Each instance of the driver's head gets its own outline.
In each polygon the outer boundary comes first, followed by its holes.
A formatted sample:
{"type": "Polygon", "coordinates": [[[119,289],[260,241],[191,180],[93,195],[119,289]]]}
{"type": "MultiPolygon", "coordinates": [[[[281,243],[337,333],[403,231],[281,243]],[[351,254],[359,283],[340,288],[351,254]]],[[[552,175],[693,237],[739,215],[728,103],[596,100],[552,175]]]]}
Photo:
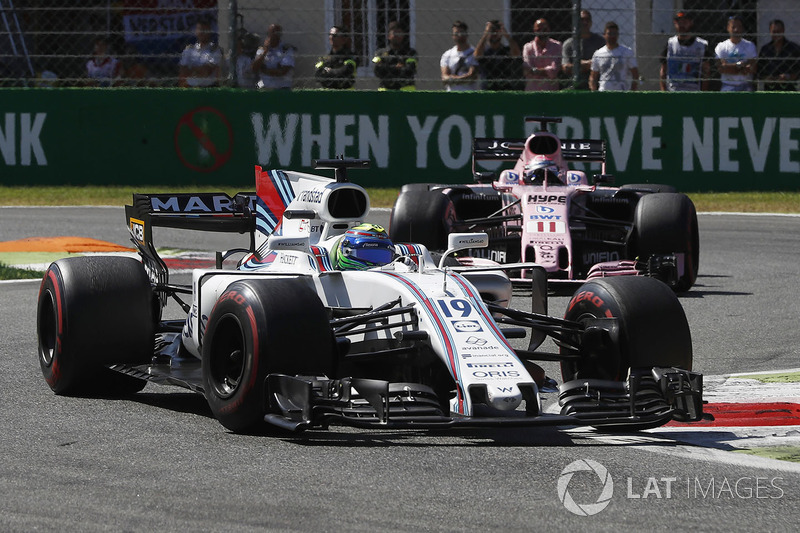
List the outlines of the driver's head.
{"type": "Polygon", "coordinates": [[[560,181],[558,167],[555,162],[545,155],[536,155],[533,159],[525,168],[523,176],[523,182],[528,184],[533,183],[541,183],[554,180],[560,181]]]}
{"type": "Polygon", "coordinates": [[[387,264],[393,260],[395,253],[394,246],[383,226],[367,223],[363,223],[346,231],[336,246],[333,260],[336,270],[365,270],[387,264]]]}

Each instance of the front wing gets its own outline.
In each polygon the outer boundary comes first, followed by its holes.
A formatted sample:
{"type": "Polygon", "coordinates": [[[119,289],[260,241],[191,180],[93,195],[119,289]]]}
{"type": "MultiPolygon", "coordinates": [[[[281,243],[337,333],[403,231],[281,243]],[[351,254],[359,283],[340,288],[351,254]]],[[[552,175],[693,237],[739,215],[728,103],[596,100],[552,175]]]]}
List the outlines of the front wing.
{"type": "Polygon", "coordinates": [[[274,374],[268,376],[265,421],[286,430],[297,431],[334,424],[376,429],[429,429],[458,427],[533,426],[612,426],[622,428],[640,429],[660,426],[672,420],[695,421],[702,419],[702,375],[677,368],[655,368],[644,373],[633,374],[626,383],[594,379],[569,381],[559,387],[559,403],[562,407],[561,414],[540,413],[538,406],[528,400],[525,411],[513,411],[510,416],[447,416],[442,413],[434,392],[424,385],[357,378],[331,379],[315,377],[274,374]]]}

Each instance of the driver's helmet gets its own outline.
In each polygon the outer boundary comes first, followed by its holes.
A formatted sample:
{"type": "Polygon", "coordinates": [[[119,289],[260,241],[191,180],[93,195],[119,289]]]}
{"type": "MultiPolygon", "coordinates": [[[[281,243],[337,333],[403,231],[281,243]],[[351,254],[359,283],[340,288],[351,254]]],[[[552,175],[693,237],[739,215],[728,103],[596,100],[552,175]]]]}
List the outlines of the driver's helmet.
{"type": "Polygon", "coordinates": [[[362,223],[346,231],[334,249],[333,260],[334,268],[341,270],[365,270],[387,264],[393,260],[395,253],[395,248],[386,231],[382,226],[368,223],[362,223]]]}
{"type": "Polygon", "coordinates": [[[538,183],[542,183],[555,180],[560,182],[559,171],[557,164],[546,155],[536,155],[531,162],[524,167],[523,182],[527,184],[538,183]]]}

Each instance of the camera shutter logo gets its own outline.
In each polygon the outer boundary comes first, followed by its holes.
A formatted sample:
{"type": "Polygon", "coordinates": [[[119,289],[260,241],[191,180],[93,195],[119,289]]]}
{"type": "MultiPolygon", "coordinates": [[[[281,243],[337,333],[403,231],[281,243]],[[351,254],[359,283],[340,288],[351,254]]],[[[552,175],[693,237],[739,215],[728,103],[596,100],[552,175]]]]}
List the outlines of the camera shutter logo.
{"type": "Polygon", "coordinates": [[[613,494],[613,480],[605,467],[601,464],[595,461],[587,459],[581,459],[571,463],[565,467],[560,476],[557,483],[557,490],[559,498],[566,509],[574,514],[581,516],[589,516],[597,514],[606,508],[610,502],[613,494]],[[597,476],[602,484],[602,489],[595,503],[580,504],[574,501],[568,490],[568,486],[574,474],[580,471],[593,471],[597,476]]]}

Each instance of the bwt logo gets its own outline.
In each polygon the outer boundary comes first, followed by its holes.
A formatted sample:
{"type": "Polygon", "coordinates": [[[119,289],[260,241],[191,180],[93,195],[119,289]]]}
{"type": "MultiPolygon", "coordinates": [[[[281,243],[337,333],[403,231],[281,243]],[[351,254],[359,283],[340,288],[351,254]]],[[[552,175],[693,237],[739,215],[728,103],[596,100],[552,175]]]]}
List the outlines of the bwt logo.
{"type": "Polygon", "coordinates": [[[535,212],[547,214],[552,213],[556,210],[555,209],[551,207],[543,205],[536,205],[535,208],[535,212]]]}

